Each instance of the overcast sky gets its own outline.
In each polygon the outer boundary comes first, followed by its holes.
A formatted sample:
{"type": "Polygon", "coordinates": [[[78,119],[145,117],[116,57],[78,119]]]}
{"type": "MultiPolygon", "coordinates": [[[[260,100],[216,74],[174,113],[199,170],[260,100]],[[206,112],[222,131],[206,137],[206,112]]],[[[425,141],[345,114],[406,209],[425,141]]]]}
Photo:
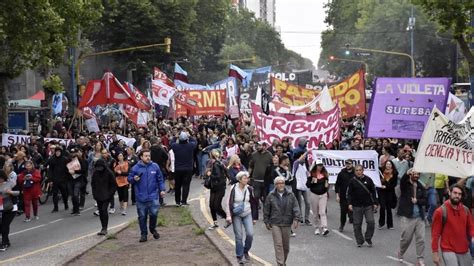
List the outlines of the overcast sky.
{"type": "Polygon", "coordinates": [[[323,7],[328,0],[276,0],[276,26],[281,28],[281,37],[283,42],[288,49],[292,50],[313,61],[313,64],[316,68],[319,59],[319,55],[321,51],[320,43],[321,41],[321,35],[316,33],[320,33],[326,29],[326,24],[324,23],[325,13],[323,7]],[[290,33],[293,32],[313,32],[313,34],[303,33],[290,33]]]}

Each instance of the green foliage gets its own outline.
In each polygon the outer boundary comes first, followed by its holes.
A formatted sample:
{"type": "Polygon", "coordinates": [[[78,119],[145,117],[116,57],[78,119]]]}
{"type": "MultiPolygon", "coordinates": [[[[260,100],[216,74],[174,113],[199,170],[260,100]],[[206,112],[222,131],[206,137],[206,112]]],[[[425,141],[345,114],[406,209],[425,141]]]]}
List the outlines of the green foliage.
{"type": "Polygon", "coordinates": [[[194,221],[191,214],[190,210],[187,208],[180,208],[180,217],[178,223],[179,226],[189,225],[194,223],[194,221]]]}
{"type": "Polygon", "coordinates": [[[169,223],[165,216],[160,212],[157,219],[157,226],[162,227],[166,227],[169,223]]]}
{"type": "Polygon", "coordinates": [[[205,234],[205,231],[206,229],[198,227],[194,227],[196,228],[193,228],[193,232],[197,235],[199,235],[197,236],[201,235],[205,234]]]}
{"type": "Polygon", "coordinates": [[[42,85],[45,90],[48,91],[52,93],[60,93],[64,92],[64,87],[63,83],[61,79],[58,75],[54,74],[52,75],[51,75],[47,78],[43,80],[42,81],[42,85]]]}
{"type": "MultiPolygon", "coordinates": [[[[349,56],[344,54],[346,43],[353,47],[358,47],[405,53],[410,54],[410,33],[407,28],[412,6],[408,1],[401,0],[387,1],[377,1],[373,0],[357,1],[334,0],[327,5],[326,20],[330,27],[322,36],[322,52],[320,57],[319,66],[341,75],[347,75],[359,68],[361,64],[341,61],[329,61],[329,56],[333,55],[338,58],[343,58],[366,61],[369,65],[371,77],[376,76],[409,76],[411,69],[410,62],[407,57],[383,54],[373,54],[369,56],[357,56],[353,50],[349,56]]],[[[454,68],[454,60],[451,60],[455,46],[448,36],[442,36],[436,33],[439,27],[434,23],[429,21],[427,17],[416,5],[413,12],[416,19],[414,35],[414,55],[416,63],[416,73],[420,76],[450,76],[450,69],[454,68]]]]}

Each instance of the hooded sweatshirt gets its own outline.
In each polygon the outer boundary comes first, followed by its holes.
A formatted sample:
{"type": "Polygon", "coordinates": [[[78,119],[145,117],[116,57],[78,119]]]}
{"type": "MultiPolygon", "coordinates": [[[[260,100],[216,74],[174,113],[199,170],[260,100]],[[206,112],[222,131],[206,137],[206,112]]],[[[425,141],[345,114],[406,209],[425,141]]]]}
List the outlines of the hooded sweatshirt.
{"type": "Polygon", "coordinates": [[[96,161],[94,167],[94,171],[91,179],[91,183],[93,198],[97,201],[107,201],[111,199],[115,193],[117,187],[114,174],[109,168],[107,164],[102,158],[96,161]]]}

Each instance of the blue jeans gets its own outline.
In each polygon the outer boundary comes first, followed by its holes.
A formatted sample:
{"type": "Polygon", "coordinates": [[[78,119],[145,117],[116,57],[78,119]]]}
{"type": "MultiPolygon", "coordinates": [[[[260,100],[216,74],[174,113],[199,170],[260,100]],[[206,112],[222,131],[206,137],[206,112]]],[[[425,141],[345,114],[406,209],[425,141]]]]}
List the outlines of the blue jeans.
{"type": "Polygon", "coordinates": [[[147,220],[148,216],[150,216],[149,227],[150,234],[156,231],[157,218],[159,209],[160,207],[159,200],[157,199],[155,200],[144,202],[136,201],[137,211],[138,215],[138,219],[141,233],[142,237],[147,235],[147,220]]]}
{"type": "Polygon", "coordinates": [[[436,189],[431,187],[432,188],[429,188],[427,192],[428,200],[428,212],[427,219],[430,224],[432,223],[432,219],[434,212],[437,207],[437,193],[436,189]]]}
{"type": "Polygon", "coordinates": [[[209,154],[207,153],[202,152],[198,153],[198,162],[199,172],[201,176],[205,176],[206,174],[207,162],[208,164],[209,158],[209,154]]]}
{"type": "Polygon", "coordinates": [[[233,228],[235,237],[236,255],[237,257],[242,258],[245,253],[248,253],[252,245],[253,239],[253,224],[252,215],[250,214],[244,217],[236,216],[232,216],[233,228]],[[243,231],[242,227],[244,227],[246,235],[245,242],[245,246],[243,243],[243,231]]]}

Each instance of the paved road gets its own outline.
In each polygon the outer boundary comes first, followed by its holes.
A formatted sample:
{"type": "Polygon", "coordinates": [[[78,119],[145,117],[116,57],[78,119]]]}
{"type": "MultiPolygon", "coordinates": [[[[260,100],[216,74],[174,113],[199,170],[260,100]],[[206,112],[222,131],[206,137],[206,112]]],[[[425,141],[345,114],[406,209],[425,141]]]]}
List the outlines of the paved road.
{"type": "MultiPolygon", "coordinates": [[[[62,262],[66,259],[59,249],[61,245],[57,247],[55,245],[96,232],[100,230],[100,221],[98,217],[93,215],[95,201],[92,200],[92,195],[88,195],[86,201],[85,207],[80,216],[70,216],[71,209],[65,212],[61,203],[58,213],[51,213],[52,208],[52,199],[50,198],[47,204],[39,206],[39,220],[33,220],[28,223],[23,222],[24,215],[16,217],[12,223],[11,228],[10,240],[12,245],[6,252],[0,252],[0,263],[5,260],[11,259],[32,252],[40,251],[29,256],[30,258],[39,258],[35,265],[52,265],[62,262]]],[[[109,228],[128,222],[137,218],[136,206],[129,206],[127,216],[122,216],[118,210],[115,214],[109,215],[109,228]]],[[[197,198],[202,191],[201,181],[197,179],[193,179],[193,187],[190,192],[190,199],[197,198]]],[[[166,195],[165,200],[166,204],[174,204],[174,195],[166,195]]],[[[80,245],[85,239],[80,239],[73,244],[71,248],[84,248],[80,245]]],[[[25,264],[22,257],[8,262],[12,264],[25,264]]],[[[118,198],[115,198],[115,207],[118,207],[118,198]]],[[[137,230],[137,242],[140,233],[137,230]]],[[[100,238],[94,235],[88,238],[100,238]]],[[[64,251],[63,254],[69,253],[69,251],[64,251]]]]}
{"type": "MultiPolygon", "coordinates": [[[[314,235],[314,227],[310,226],[300,226],[296,232],[297,236],[290,239],[290,254],[288,260],[288,265],[403,265],[396,260],[400,236],[400,223],[398,217],[394,216],[394,224],[395,230],[375,230],[373,241],[374,246],[370,248],[365,245],[361,248],[356,247],[354,239],[352,225],[346,225],[344,233],[340,233],[336,230],[339,226],[339,205],[335,200],[335,196],[330,198],[328,205],[328,223],[331,230],[330,234],[326,237],[314,235]]],[[[272,264],[276,263],[274,255],[273,242],[271,234],[265,227],[262,221],[260,212],[260,220],[254,227],[255,232],[253,245],[251,251],[254,254],[272,264]]],[[[431,248],[430,227],[426,227],[425,240],[425,263],[428,265],[433,265],[431,261],[431,248]]],[[[414,239],[405,256],[405,265],[412,265],[416,263],[414,239]]],[[[229,227],[224,231],[234,240],[232,227],[229,227]]],[[[376,225],[378,220],[378,214],[376,214],[376,225]]],[[[333,190],[330,195],[334,195],[333,190]]]]}

